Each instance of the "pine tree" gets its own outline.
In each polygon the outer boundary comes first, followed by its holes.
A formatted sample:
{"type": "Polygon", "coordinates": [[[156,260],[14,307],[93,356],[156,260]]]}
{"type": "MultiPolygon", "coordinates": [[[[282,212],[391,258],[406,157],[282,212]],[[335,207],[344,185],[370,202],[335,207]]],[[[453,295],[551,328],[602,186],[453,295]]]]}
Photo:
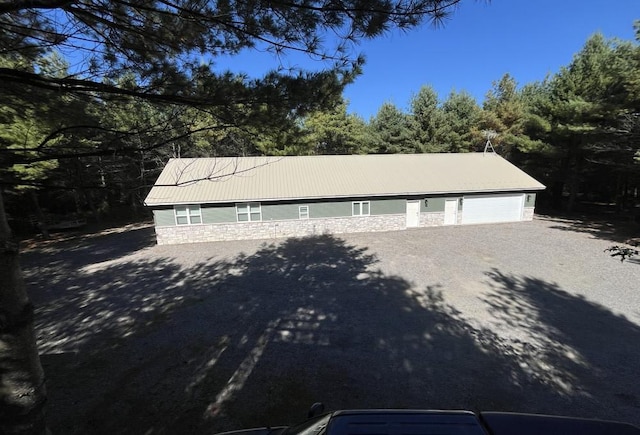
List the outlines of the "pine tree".
{"type": "Polygon", "coordinates": [[[388,154],[401,153],[412,153],[417,151],[417,145],[415,141],[415,136],[411,128],[410,121],[407,115],[399,110],[394,104],[387,102],[382,105],[375,116],[371,120],[369,126],[372,133],[373,146],[371,151],[374,153],[384,153],[388,154]]]}

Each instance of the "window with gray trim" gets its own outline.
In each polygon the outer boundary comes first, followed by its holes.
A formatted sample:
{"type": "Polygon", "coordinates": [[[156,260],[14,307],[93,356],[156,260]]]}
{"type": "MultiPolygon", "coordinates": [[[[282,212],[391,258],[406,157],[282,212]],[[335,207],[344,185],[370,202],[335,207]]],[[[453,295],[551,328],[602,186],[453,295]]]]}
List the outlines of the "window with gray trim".
{"type": "Polygon", "coordinates": [[[176,225],[186,225],[201,224],[202,222],[201,209],[199,205],[187,205],[185,206],[174,206],[174,210],[176,225]]]}
{"type": "Polygon", "coordinates": [[[354,201],[356,202],[352,202],[352,216],[369,216],[370,214],[370,202],[368,201],[354,201]]]}
{"type": "Polygon", "coordinates": [[[260,221],[262,220],[261,211],[261,203],[240,203],[236,205],[237,222],[249,222],[260,221]]]}

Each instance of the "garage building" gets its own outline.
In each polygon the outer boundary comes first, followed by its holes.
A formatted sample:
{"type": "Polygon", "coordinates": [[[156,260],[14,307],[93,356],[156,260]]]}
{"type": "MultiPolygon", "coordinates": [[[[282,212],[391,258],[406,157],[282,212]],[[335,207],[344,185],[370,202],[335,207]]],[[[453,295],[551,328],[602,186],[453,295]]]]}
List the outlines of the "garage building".
{"type": "Polygon", "coordinates": [[[528,221],[533,218],[536,193],[546,187],[495,153],[448,153],[444,154],[342,155],[273,157],[240,157],[173,159],[169,161],[145,200],[145,205],[152,208],[158,244],[168,244],[226,240],[274,238],[317,234],[401,230],[418,227],[528,221]]]}

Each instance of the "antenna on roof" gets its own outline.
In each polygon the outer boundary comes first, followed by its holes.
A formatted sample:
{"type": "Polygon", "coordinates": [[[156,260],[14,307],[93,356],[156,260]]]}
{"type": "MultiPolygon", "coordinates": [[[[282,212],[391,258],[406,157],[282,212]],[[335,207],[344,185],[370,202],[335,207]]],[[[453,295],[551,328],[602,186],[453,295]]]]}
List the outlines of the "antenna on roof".
{"type": "Polygon", "coordinates": [[[487,153],[489,149],[494,154],[496,154],[495,150],[490,140],[495,138],[499,135],[496,131],[492,130],[484,130],[483,129],[482,134],[487,140],[485,146],[483,155],[487,153]]]}

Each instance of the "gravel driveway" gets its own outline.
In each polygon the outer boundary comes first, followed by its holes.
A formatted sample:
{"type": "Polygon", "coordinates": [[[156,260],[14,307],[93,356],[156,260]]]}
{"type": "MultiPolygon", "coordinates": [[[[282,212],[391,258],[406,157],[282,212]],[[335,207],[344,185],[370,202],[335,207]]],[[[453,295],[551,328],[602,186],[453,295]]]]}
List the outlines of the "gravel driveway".
{"type": "Polygon", "coordinates": [[[618,262],[603,252],[614,237],[606,224],[544,218],[528,223],[430,228],[398,232],[321,236],[299,239],[154,246],[151,226],[135,226],[36,245],[26,250],[22,263],[37,311],[36,326],[50,394],[50,423],[55,434],[206,434],[253,425],[290,423],[303,419],[311,402],[324,401],[329,409],[374,407],[453,408],[518,411],[615,419],[640,424],[640,262],[618,262]]]}

